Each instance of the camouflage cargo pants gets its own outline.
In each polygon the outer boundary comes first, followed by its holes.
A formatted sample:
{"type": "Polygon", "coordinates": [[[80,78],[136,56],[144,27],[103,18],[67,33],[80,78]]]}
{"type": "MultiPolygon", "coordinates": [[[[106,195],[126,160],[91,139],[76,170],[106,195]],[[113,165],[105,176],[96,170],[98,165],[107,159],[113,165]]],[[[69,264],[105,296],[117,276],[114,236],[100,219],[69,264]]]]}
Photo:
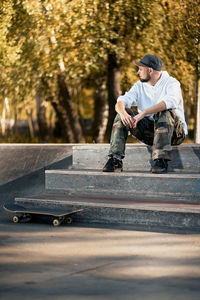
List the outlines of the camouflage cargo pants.
{"type": "MultiPolygon", "coordinates": [[[[176,115],[172,110],[165,110],[154,115],[154,120],[151,120],[146,117],[137,123],[137,127],[134,129],[125,126],[122,122],[119,113],[115,118],[114,122],[111,136],[109,156],[113,156],[117,158],[123,158],[125,155],[125,146],[129,131],[130,131],[131,135],[146,144],[152,146],[152,160],[163,158],[162,159],[170,160],[172,159],[171,155],[172,145],[177,145],[181,144],[185,140],[185,136],[180,119],[176,115]]],[[[138,113],[130,109],[125,109],[132,117],[138,113]]]]}

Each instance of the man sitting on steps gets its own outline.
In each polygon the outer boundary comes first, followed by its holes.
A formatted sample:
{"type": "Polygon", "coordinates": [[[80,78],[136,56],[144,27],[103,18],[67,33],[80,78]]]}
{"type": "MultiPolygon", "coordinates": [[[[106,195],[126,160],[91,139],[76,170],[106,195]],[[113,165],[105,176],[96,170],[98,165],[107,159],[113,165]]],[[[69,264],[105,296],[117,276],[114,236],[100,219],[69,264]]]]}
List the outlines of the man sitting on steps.
{"type": "Polygon", "coordinates": [[[183,142],[187,133],[187,126],[185,121],[182,95],[179,81],[169,75],[166,71],[162,71],[163,64],[161,59],[154,55],[145,55],[140,61],[135,63],[139,68],[138,73],[140,80],[134,84],[132,88],[122,96],[118,97],[115,109],[118,114],[114,120],[110,144],[109,158],[103,169],[104,172],[121,172],[123,168],[122,160],[125,155],[125,146],[129,130],[131,135],[146,144],[152,146],[152,158],[154,162],[152,169],[152,173],[163,173],[167,172],[168,166],[168,162],[172,159],[171,155],[172,145],[178,145],[183,142]],[[132,105],[138,107],[138,112],[131,110],[132,105]]]}

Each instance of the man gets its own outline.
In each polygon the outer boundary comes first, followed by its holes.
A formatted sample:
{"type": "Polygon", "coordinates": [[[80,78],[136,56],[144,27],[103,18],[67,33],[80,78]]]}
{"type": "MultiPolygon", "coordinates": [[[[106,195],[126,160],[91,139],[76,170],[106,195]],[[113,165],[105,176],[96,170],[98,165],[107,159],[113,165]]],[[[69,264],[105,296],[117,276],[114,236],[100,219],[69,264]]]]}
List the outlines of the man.
{"type": "Polygon", "coordinates": [[[114,121],[113,126],[110,144],[109,158],[103,169],[104,172],[119,172],[123,170],[123,165],[122,160],[125,155],[125,145],[129,130],[131,135],[146,144],[152,146],[152,158],[154,162],[152,169],[152,173],[163,173],[167,172],[168,166],[168,162],[172,159],[171,155],[172,145],[178,145],[182,143],[187,133],[187,127],[184,115],[183,100],[181,92],[180,83],[174,78],[170,76],[166,71],[162,71],[163,64],[161,59],[154,55],[147,54],[138,62],[134,62],[139,68],[138,73],[140,81],[136,82],[131,89],[122,96],[118,97],[115,108],[118,113],[114,121]],[[131,110],[132,105],[138,107],[138,112],[131,110]]]}

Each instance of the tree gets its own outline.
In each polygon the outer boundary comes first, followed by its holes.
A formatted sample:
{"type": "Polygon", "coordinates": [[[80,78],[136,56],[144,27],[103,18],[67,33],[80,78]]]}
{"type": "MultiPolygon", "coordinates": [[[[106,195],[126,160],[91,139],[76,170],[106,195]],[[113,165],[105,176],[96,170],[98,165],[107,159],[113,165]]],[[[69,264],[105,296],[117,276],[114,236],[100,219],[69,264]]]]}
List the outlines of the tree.
{"type": "MultiPolygon", "coordinates": [[[[197,3],[195,0],[183,0],[173,1],[169,0],[167,1],[161,1],[162,7],[162,11],[164,11],[164,16],[162,26],[162,28],[166,30],[162,37],[163,52],[165,52],[171,71],[177,76],[181,82],[185,91],[192,91],[194,99],[196,132],[195,137],[195,142],[200,143],[200,115],[199,92],[198,88],[199,84],[199,67],[200,51],[199,47],[200,39],[200,16],[197,3]]],[[[186,112],[191,109],[186,106],[186,112]]]]}
{"type": "MultiPolygon", "coordinates": [[[[12,12],[10,24],[6,35],[6,39],[15,45],[19,45],[19,56],[17,60],[10,65],[11,72],[7,72],[7,76],[12,83],[10,93],[14,93],[13,89],[15,90],[15,94],[20,101],[28,97],[32,101],[37,93],[43,96],[47,95],[46,100],[52,101],[52,105],[59,116],[59,120],[65,136],[68,142],[83,142],[84,139],[79,121],[76,115],[75,108],[66,83],[71,71],[65,70],[64,66],[63,57],[67,53],[73,57],[74,53],[70,53],[69,48],[66,47],[66,43],[71,43],[71,38],[63,42],[63,36],[69,29],[66,24],[65,30],[61,30],[66,21],[63,15],[63,10],[65,3],[62,1],[34,1],[18,0],[15,1],[7,1],[12,8],[12,12]],[[68,92],[63,96],[63,89],[68,92]],[[43,90],[44,86],[46,90],[49,87],[51,91],[43,90]],[[45,81],[47,84],[43,84],[45,81]]],[[[3,10],[7,11],[6,5],[3,10]]]]}
{"type": "Polygon", "coordinates": [[[136,46],[143,37],[145,33],[145,29],[150,26],[152,15],[152,9],[153,1],[136,0],[134,1],[129,0],[125,1],[119,0],[110,0],[102,1],[98,0],[94,1],[88,0],[76,1],[76,5],[79,17],[77,30],[73,27],[73,32],[76,32],[76,38],[79,34],[80,45],[84,45],[84,52],[83,56],[86,57],[86,71],[93,72],[103,77],[107,76],[107,90],[109,110],[109,118],[107,128],[107,135],[110,135],[112,125],[115,114],[115,106],[116,100],[121,93],[120,78],[120,69],[134,58],[137,56],[137,48],[136,46]],[[79,10],[83,15],[80,16],[79,10]],[[96,70],[102,70],[99,72],[96,70]]]}
{"type": "MultiPolygon", "coordinates": [[[[77,107],[76,94],[80,104],[82,91],[86,87],[94,90],[94,109],[93,138],[96,142],[103,141],[103,134],[108,117],[107,137],[109,137],[115,113],[115,102],[121,92],[130,87],[137,78],[132,72],[134,59],[140,59],[144,54],[151,53],[162,57],[167,70],[181,81],[185,92],[192,79],[191,73],[196,70],[196,83],[199,79],[199,37],[198,16],[195,10],[196,4],[193,0],[164,0],[160,1],[130,0],[25,0],[4,0],[0,6],[0,58],[1,78],[0,82],[1,96],[3,100],[7,97],[15,103],[22,102],[29,106],[39,97],[38,103],[50,102],[55,111],[63,135],[67,142],[84,142],[84,134],[80,121],[83,117],[77,107]],[[108,108],[110,116],[105,116],[108,108]]],[[[38,120],[41,127],[45,128],[45,109],[38,109],[38,120]]],[[[190,92],[194,91],[190,84],[190,92]]]]}
{"type": "Polygon", "coordinates": [[[200,98],[199,93],[200,81],[199,83],[200,78],[199,73],[200,75],[200,46],[199,48],[200,42],[200,17],[198,3],[200,1],[188,0],[179,0],[180,8],[178,18],[179,16],[179,29],[180,43],[184,46],[185,50],[185,58],[187,62],[193,66],[194,72],[194,100],[196,111],[195,122],[196,120],[195,132],[195,136],[194,141],[200,144],[200,98]]]}

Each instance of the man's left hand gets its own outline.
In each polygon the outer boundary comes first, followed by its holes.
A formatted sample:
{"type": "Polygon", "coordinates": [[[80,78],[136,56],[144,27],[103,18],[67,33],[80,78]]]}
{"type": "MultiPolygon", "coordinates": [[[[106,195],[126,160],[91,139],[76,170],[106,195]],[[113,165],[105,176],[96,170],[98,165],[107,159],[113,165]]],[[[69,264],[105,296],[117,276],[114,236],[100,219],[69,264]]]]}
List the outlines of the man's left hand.
{"type": "Polygon", "coordinates": [[[134,123],[132,128],[136,128],[139,121],[143,119],[145,117],[145,113],[142,111],[133,117],[134,123]]]}

